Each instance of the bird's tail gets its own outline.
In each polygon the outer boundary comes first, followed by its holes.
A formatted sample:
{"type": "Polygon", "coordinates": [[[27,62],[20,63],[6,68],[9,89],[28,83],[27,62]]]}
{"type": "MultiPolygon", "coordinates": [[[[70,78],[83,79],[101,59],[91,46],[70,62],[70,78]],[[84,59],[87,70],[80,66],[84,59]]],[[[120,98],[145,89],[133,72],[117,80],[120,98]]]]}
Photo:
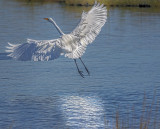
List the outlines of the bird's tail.
{"type": "Polygon", "coordinates": [[[66,57],[73,59],[76,59],[80,57],[85,53],[86,47],[81,45],[82,46],[77,47],[74,51],[70,53],[66,53],[65,56],[66,57]]]}

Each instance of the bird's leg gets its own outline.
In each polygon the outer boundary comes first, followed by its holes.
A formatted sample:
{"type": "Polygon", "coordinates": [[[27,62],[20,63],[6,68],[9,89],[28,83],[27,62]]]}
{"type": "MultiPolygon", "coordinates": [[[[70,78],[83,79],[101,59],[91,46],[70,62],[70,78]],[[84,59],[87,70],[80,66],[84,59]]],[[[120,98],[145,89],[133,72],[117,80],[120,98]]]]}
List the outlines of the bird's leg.
{"type": "Polygon", "coordinates": [[[81,58],[79,58],[85,68],[86,72],[87,70],[88,75],[90,75],[90,73],[88,69],[85,65],[81,58]]]}
{"type": "Polygon", "coordinates": [[[82,78],[83,77],[84,79],[84,76],[82,72],[84,71],[80,71],[76,61],[76,59],[74,59],[74,61],[76,65],[78,71],[82,78]]]}

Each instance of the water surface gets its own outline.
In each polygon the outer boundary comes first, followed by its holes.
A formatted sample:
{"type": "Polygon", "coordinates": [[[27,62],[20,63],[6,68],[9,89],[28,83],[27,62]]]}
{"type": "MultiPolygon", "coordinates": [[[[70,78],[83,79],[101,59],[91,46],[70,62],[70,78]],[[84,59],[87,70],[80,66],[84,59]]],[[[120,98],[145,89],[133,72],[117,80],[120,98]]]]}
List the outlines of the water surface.
{"type": "Polygon", "coordinates": [[[42,19],[45,17],[53,17],[57,23],[65,33],[70,33],[75,27],[79,21],[82,10],[89,10],[91,7],[78,7],[66,6],[53,3],[42,4],[40,3],[30,3],[18,2],[10,0],[1,0],[0,3],[0,59],[0,128],[28,128],[32,129],[57,128],[110,128],[114,127],[115,123],[114,117],[119,106],[120,115],[125,118],[127,113],[134,107],[136,119],[138,120],[142,107],[143,97],[145,91],[147,99],[150,103],[155,89],[159,98],[160,93],[160,37],[160,10],[156,9],[122,8],[112,8],[108,9],[108,19],[100,34],[92,44],[88,46],[86,52],[82,58],[90,71],[91,75],[84,79],[80,77],[76,70],[73,60],[62,57],[56,60],[47,62],[37,62],[29,61],[25,62],[15,61],[6,56],[5,49],[7,42],[16,43],[24,43],[26,38],[39,39],[51,39],[58,38],[59,35],[54,26],[42,19]]]}

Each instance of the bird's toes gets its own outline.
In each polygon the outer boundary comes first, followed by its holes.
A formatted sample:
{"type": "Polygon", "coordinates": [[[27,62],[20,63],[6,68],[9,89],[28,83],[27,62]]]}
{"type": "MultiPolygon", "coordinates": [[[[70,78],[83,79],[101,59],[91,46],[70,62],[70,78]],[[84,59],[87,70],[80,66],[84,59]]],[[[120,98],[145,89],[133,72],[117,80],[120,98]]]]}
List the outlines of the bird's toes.
{"type": "Polygon", "coordinates": [[[90,74],[89,70],[86,70],[89,76],[90,76],[90,74]]]}
{"type": "Polygon", "coordinates": [[[89,71],[87,72],[90,77],[90,72],[89,71]]]}
{"type": "Polygon", "coordinates": [[[84,79],[84,76],[83,71],[78,71],[82,78],[83,77],[84,79]]]}
{"type": "Polygon", "coordinates": [[[88,69],[86,68],[85,67],[87,74],[88,72],[89,77],[90,75],[90,73],[88,69]]]}

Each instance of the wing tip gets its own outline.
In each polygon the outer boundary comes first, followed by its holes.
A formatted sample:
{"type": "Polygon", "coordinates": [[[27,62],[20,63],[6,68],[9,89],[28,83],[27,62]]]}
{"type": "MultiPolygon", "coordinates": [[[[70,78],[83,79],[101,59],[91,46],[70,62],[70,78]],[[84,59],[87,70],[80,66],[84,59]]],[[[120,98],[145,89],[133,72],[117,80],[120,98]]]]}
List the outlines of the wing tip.
{"type": "Polygon", "coordinates": [[[6,48],[5,52],[9,53],[13,52],[13,49],[14,45],[8,42],[8,45],[4,47],[6,48]]]}
{"type": "Polygon", "coordinates": [[[105,7],[103,2],[102,4],[98,2],[95,0],[94,6],[92,7],[96,7],[103,8],[105,7]]]}

